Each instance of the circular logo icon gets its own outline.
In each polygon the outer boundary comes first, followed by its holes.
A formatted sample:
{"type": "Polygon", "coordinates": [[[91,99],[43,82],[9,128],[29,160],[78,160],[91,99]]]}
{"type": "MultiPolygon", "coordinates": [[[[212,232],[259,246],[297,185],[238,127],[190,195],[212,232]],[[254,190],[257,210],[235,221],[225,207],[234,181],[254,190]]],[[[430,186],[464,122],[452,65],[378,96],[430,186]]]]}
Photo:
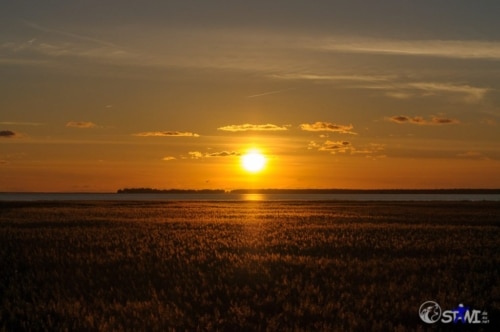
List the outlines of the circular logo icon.
{"type": "Polygon", "coordinates": [[[426,301],[420,306],[419,311],[419,315],[422,321],[426,323],[431,324],[436,322],[440,319],[442,311],[441,308],[438,303],[437,303],[433,301],[426,301]]]}

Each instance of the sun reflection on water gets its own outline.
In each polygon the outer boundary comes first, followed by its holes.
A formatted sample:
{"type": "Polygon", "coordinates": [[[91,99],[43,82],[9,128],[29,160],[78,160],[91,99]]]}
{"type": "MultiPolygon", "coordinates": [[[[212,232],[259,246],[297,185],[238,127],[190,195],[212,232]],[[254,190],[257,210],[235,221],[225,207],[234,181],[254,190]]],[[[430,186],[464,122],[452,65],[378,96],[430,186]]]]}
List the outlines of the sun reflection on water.
{"type": "Polygon", "coordinates": [[[262,201],[266,199],[266,198],[264,194],[255,193],[252,193],[248,194],[244,194],[242,195],[242,199],[245,201],[262,201]]]}

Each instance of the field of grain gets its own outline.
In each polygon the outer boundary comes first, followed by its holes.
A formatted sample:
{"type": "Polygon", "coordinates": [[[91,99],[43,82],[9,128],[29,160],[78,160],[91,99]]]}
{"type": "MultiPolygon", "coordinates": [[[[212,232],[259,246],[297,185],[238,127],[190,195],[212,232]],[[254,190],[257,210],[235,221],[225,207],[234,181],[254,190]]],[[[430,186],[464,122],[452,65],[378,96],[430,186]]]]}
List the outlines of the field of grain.
{"type": "Polygon", "coordinates": [[[418,316],[419,305],[428,300],[435,300],[444,308],[455,308],[459,303],[488,312],[490,323],[473,328],[487,330],[496,328],[500,311],[500,204],[496,202],[261,202],[0,202],[0,331],[28,330],[39,331],[83,330],[220,331],[393,331],[446,329],[451,326],[425,324],[418,316]]]}

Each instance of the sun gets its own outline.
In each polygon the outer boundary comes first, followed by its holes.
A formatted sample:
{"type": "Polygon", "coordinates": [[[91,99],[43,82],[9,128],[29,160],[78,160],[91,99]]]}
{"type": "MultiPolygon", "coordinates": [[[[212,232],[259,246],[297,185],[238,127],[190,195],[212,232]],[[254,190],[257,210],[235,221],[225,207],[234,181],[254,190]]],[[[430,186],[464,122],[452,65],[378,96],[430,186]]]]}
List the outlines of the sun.
{"type": "Polygon", "coordinates": [[[256,173],[261,171],[265,167],[266,161],[266,157],[257,150],[250,150],[250,151],[243,155],[241,159],[242,167],[247,171],[252,173],[256,173]]]}

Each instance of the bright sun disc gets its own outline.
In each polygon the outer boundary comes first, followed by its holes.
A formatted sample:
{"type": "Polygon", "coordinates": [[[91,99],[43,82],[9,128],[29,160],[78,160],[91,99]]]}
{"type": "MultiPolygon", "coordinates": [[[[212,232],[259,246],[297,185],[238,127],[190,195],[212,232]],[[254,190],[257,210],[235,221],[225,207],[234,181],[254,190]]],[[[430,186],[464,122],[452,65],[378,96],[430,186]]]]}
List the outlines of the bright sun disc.
{"type": "Polygon", "coordinates": [[[242,164],[243,168],[249,172],[255,173],[260,171],[264,168],[266,161],[266,159],[260,152],[253,150],[242,156],[242,164]]]}

